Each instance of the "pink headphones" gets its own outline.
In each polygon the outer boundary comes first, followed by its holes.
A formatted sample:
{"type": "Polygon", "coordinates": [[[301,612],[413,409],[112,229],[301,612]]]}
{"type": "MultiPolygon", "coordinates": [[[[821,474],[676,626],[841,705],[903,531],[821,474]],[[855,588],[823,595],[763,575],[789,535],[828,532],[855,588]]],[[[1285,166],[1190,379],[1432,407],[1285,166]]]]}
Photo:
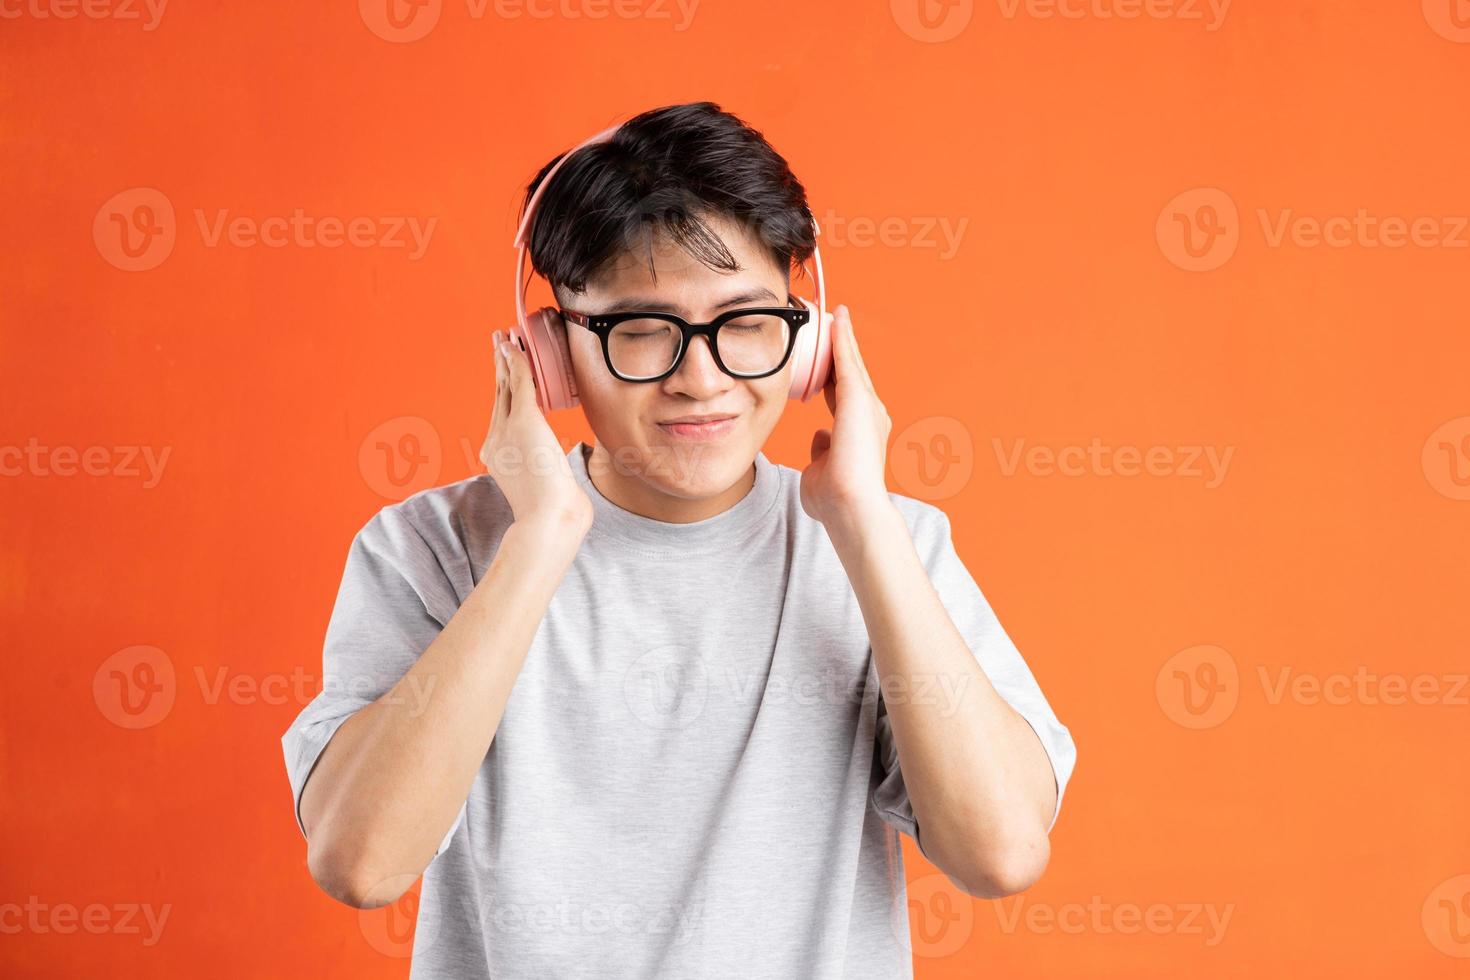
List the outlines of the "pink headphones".
{"type": "MultiPolygon", "coordinates": [[[[525,307],[525,291],[528,284],[524,276],[531,222],[543,193],[563,164],[582,148],[610,140],[620,124],[602,131],[569,150],[548,172],[528,202],[514,242],[517,252],[516,275],[516,304],[517,326],[509,330],[510,339],[528,354],[539,404],[543,411],[570,408],[579,404],[567,342],[565,325],[554,307],[544,307],[528,316],[525,307]]],[[[817,288],[817,304],[801,299],[811,314],[808,324],[799,331],[791,356],[792,376],[789,397],[804,402],[823,389],[833,368],[832,351],[832,315],[826,311],[824,282],[819,248],[814,248],[813,258],[817,288]]],[[[814,220],[814,232],[820,233],[814,220]]]]}

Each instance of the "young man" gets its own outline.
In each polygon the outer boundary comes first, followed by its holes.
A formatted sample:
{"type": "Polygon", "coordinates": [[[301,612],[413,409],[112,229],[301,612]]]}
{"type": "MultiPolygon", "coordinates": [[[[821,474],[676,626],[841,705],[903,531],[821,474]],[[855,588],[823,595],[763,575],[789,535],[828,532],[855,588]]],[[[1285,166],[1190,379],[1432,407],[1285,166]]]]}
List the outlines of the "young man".
{"type": "MultiPolygon", "coordinates": [[[[671,322],[648,318],[606,339],[574,319],[564,325],[579,397],[597,442],[563,453],[539,408],[526,352],[497,340],[497,391],[482,476],[426,491],[380,510],[354,538],[324,646],[324,689],[285,733],[282,744],[313,877],[329,894],[355,907],[387,904],[423,875],[412,975],[417,978],[673,977],[898,978],[911,976],[900,830],[962,889],[980,897],[1015,893],[1037,880],[1049,858],[1049,838],[1076,749],[954,549],[943,511],[884,489],[888,416],[861,358],[846,308],[836,308],[833,380],[824,392],[835,422],[815,435],[804,471],[770,463],[761,450],[787,403],[791,367],[779,345],[761,377],[754,317],[681,345],[671,322]]],[[[811,255],[814,229],[802,186],[762,136],[709,102],[652,110],[625,123],[610,142],[582,150],[551,180],[532,224],[530,256],[564,310],[590,315],[653,310],[703,324],[730,310],[788,304],[790,270],[811,255]]]]}

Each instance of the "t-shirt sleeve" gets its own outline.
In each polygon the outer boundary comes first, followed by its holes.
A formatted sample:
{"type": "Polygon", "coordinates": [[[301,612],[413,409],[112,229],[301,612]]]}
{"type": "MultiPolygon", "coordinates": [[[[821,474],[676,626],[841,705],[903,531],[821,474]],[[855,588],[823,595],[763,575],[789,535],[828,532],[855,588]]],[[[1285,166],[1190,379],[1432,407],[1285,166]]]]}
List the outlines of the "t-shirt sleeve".
{"type": "MultiPolygon", "coordinates": [[[[911,523],[916,549],[942,602],[995,689],[1035,730],[1050,762],[1056,786],[1056,808],[1048,833],[1060,814],[1062,796],[1074,767],[1076,751],[1069,730],[1058,720],[1022,656],[1003,629],[988,602],[953,547],[949,518],[938,507],[918,501],[917,517],[911,523]]],[[[872,793],[872,803],[883,820],[914,838],[922,850],[922,843],[900,766],[886,705],[880,693],[877,705],[875,760],[879,780],[872,793]]],[[[940,686],[936,698],[958,696],[940,686]]]]}
{"type": "MultiPolygon", "coordinates": [[[[281,738],[298,827],[305,836],[300,809],[303,790],[321,754],[342,724],[359,710],[383,696],[406,674],[459,608],[455,592],[439,560],[400,504],[382,509],[353,537],[323,646],[322,690],[306,705],[281,738]]],[[[434,857],[445,850],[464,820],[464,803],[434,857]]],[[[431,692],[410,690],[404,696],[419,703],[431,692]]]]}

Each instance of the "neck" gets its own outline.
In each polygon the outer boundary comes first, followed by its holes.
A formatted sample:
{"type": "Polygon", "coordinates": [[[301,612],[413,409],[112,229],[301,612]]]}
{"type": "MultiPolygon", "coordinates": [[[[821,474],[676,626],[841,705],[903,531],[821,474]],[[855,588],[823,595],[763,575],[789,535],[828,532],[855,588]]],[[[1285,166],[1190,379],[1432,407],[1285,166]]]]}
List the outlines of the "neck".
{"type": "Polygon", "coordinates": [[[599,493],[620,508],[643,517],[674,524],[692,523],[713,517],[731,508],[752,490],[757,476],[754,463],[729,487],[711,496],[694,498],[676,496],[659,490],[625,469],[620,471],[607,451],[598,442],[582,448],[588,476],[599,493]]]}

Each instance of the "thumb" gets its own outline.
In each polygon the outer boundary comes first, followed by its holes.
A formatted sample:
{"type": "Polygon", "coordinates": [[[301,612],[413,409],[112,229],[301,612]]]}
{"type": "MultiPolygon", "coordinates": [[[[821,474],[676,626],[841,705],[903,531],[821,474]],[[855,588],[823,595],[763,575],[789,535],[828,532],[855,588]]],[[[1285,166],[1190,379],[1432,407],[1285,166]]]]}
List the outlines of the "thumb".
{"type": "Polygon", "coordinates": [[[813,463],[826,453],[831,443],[832,433],[830,429],[824,428],[816,431],[813,435],[810,452],[813,463]]]}
{"type": "Polygon", "coordinates": [[[502,338],[502,349],[508,370],[508,385],[511,395],[509,407],[512,413],[518,416],[523,414],[525,405],[528,401],[534,401],[534,388],[531,382],[530,369],[526,354],[515,340],[507,335],[502,338]]]}

